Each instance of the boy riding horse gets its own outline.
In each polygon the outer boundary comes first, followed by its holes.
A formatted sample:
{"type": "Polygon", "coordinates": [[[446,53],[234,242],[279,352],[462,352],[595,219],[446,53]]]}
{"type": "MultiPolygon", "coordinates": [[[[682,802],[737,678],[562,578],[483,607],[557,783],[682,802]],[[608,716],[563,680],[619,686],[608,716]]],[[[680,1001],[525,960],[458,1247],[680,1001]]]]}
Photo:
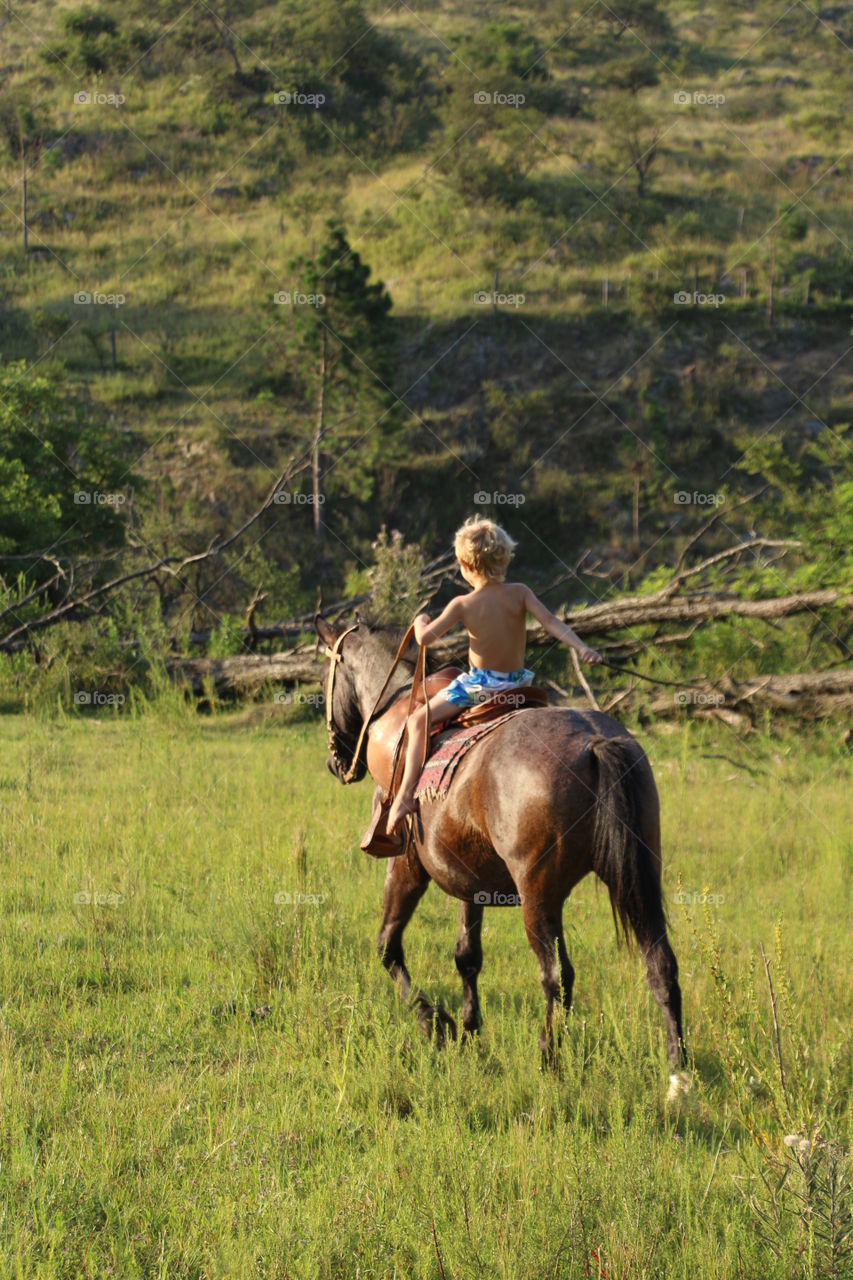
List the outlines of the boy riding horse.
{"type": "MultiPolygon", "coordinates": [[[[428,701],[431,723],[450,721],[464,710],[495,695],[533,683],[533,672],[524,667],[527,614],[532,615],[550,635],[576,649],[581,660],[594,664],[602,661],[600,653],[584,644],[574,631],[554,615],[524,583],[506,583],[504,579],[517,543],[498,525],[490,519],[471,518],[455,533],[454,548],[462,578],[473,588],[471,592],[454,598],[433,622],[426,613],[418,616],[413,624],[416,643],[428,645],[459,624],[465,625],[469,639],[469,669],[428,701]]],[[[407,755],[400,789],[390,810],[386,829],[392,834],[416,807],[415,794],[423,755],[427,708],[420,706],[409,716],[407,755]]]]}

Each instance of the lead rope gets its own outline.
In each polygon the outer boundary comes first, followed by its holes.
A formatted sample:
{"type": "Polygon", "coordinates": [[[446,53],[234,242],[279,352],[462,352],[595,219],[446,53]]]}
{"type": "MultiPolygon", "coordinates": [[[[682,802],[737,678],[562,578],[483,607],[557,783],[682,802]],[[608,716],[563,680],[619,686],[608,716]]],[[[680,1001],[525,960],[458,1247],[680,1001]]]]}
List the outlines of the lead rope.
{"type": "MultiPolygon", "coordinates": [[[[420,644],[404,724],[406,726],[413,710],[419,677],[420,679],[426,717],[425,732],[420,769],[423,770],[428,756],[431,724],[429,701],[426,685],[426,645],[420,644]]],[[[404,726],[395,754],[388,799],[392,799],[396,792],[397,771],[403,755],[401,748],[407,732],[404,726]]],[[[406,856],[413,839],[414,813],[408,813],[404,821],[403,845],[400,856],[406,856]]],[[[414,623],[410,629],[414,632],[414,623]]]]}

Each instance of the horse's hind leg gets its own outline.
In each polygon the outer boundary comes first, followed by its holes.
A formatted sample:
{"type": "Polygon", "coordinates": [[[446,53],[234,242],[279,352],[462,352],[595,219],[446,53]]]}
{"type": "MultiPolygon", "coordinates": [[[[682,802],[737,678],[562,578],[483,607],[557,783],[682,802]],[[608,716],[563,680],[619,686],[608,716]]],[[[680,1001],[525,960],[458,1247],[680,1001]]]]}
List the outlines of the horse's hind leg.
{"type": "Polygon", "coordinates": [[[678,980],[678,965],[666,934],[653,942],[645,951],[648,985],[663,1015],[666,1027],[668,1054],[673,1069],[684,1066],[686,1058],[683,1042],[682,1025],[682,1002],[680,986],[678,980]]]}
{"type": "Polygon", "coordinates": [[[459,929],[454,956],[457,969],[462,980],[463,990],[462,1020],[464,1035],[471,1035],[478,1031],[481,1022],[477,983],[482,964],[481,928],[484,912],[483,904],[462,902],[460,906],[459,929]]]}
{"type": "Polygon", "coordinates": [[[398,987],[402,1000],[414,1008],[421,1027],[430,1038],[434,1035],[438,1044],[443,1046],[447,1033],[455,1039],[456,1027],[452,1017],[440,1008],[430,1003],[422,993],[412,991],[410,975],[405,964],[402,942],[403,933],[429,883],[430,878],[410,849],[407,854],[389,859],[384,891],[384,914],[377,941],[378,952],[384,966],[398,987]]]}
{"type": "Polygon", "coordinates": [[[574,971],[567,953],[562,928],[562,903],[556,915],[551,907],[547,911],[541,902],[524,897],[522,908],[523,921],[530,945],[539,960],[542,985],[546,1000],[546,1015],[544,1028],[539,1038],[539,1048],[547,1065],[554,1061],[556,1047],[553,1026],[555,1004],[559,1001],[567,1012],[570,1007],[574,977],[574,971]]]}

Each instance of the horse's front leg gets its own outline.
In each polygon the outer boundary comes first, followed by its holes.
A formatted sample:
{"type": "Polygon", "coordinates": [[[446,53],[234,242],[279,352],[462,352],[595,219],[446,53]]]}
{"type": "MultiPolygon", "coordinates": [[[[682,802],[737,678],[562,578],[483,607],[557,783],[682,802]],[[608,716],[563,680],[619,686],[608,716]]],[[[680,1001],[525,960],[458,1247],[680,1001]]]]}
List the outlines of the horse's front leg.
{"type": "Polygon", "coordinates": [[[462,1010],[463,1034],[468,1036],[478,1032],[481,1022],[477,984],[483,957],[481,935],[484,907],[481,903],[464,902],[460,903],[459,930],[454,955],[455,963],[463,984],[463,1005],[462,1010]]]}
{"type": "Polygon", "coordinates": [[[447,1036],[456,1039],[456,1026],[452,1017],[438,1006],[431,1003],[423,993],[412,990],[410,976],[405,964],[402,942],[403,933],[429,883],[430,878],[411,848],[405,854],[389,859],[384,888],[384,913],[377,944],[382,963],[398,987],[402,1000],[414,1008],[420,1026],[428,1037],[434,1037],[439,1046],[443,1046],[447,1036]]]}

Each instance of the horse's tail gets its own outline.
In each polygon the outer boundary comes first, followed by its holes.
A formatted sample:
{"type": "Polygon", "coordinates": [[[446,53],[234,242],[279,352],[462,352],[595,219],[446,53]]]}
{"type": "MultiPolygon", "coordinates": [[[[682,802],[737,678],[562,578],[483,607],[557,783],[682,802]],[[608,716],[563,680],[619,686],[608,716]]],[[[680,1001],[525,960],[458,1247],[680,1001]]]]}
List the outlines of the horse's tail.
{"type": "Polygon", "coordinates": [[[629,922],[641,947],[646,948],[666,932],[666,916],[662,898],[658,859],[646,842],[645,834],[648,830],[648,805],[656,803],[654,794],[649,794],[648,771],[642,767],[645,758],[638,743],[633,738],[596,735],[589,740],[589,750],[596,764],[597,780],[593,842],[593,869],[607,886],[618,936],[620,922],[626,942],[630,945],[629,922]]]}

